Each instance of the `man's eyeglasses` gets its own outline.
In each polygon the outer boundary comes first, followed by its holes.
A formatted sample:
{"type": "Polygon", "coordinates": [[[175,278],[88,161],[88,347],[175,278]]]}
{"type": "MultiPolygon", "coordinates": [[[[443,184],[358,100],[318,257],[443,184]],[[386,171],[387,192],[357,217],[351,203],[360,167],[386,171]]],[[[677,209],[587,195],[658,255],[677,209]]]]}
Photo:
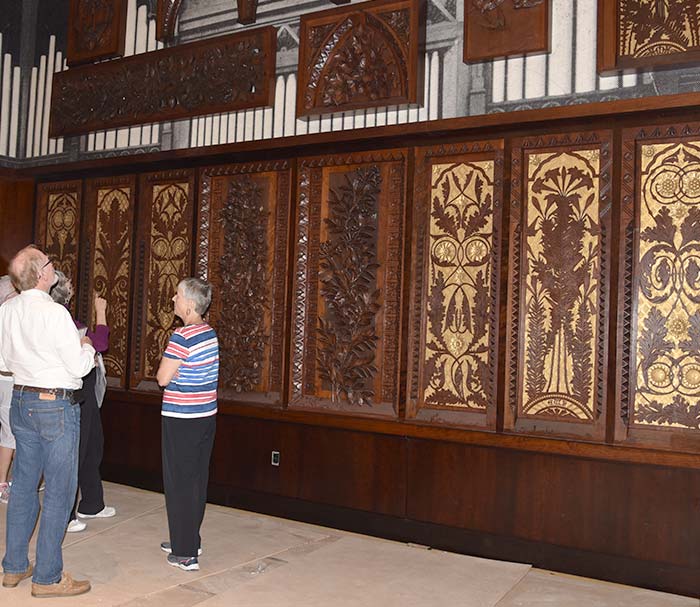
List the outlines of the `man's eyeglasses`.
{"type": "Polygon", "coordinates": [[[42,270],[48,266],[50,264],[52,264],[52,260],[49,258],[45,264],[41,267],[41,271],[42,270]]]}

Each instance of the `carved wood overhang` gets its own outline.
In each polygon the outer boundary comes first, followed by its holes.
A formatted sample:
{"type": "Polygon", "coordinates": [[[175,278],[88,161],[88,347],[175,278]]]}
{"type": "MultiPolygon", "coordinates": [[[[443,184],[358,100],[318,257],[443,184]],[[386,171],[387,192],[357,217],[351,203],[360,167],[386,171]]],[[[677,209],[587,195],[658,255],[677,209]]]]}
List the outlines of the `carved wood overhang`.
{"type": "Polygon", "coordinates": [[[121,56],[124,54],[126,30],[127,0],[71,0],[67,44],[66,60],[69,66],[73,66],[98,60],[121,56]]]}
{"type": "Polygon", "coordinates": [[[276,51],[276,28],[268,26],[90,66],[85,66],[55,74],[53,87],[50,132],[51,137],[86,133],[91,131],[271,105],[274,99],[274,86],[276,51]]]}
{"type": "Polygon", "coordinates": [[[256,17],[258,4],[258,0],[237,0],[238,17],[237,19],[238,23],[246,25],[252,24],[256,22],[256,17]]]}
{"type": "Polygon", "coordinates": [[[175,27],[181,6],[182,0],[158,0],[156,16],[156,36],[157,40],[168,43],[173,40],[175,32],[175,27]]]}
{"type": "Polygon", "coordinates": [[[297,115],[302,116],[389,105],[422,102],[419,96],[423,90],[423,51],[425,42],[425,5],[417,0],[377,0],[329,10],[301,17],[299,63],[299,86],[297,92],[297,115]]]}

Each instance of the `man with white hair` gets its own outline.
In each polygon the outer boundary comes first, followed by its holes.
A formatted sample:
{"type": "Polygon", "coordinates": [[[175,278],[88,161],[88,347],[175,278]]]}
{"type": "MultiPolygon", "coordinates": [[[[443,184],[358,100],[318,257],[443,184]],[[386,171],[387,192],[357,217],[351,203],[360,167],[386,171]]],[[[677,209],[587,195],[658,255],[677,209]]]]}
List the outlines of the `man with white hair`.
{"type": "Polygon", "coordinates": [[[32,245],[18,252],[10,262],[9,271],[13,284],[20,294],[0,307],[0,370],[13,373],[14,381],[11,409],[11,424],[16,443],[12,493],[8,506],[6,528],[6,551],[2,563],[4,571],[3,586],[13,588],[32,575],[32,595],[36,597],[74,596],[90,591],[90,581],[78,581],[63,571],[62,544],[77,486],[77,474],[80,408],[73,393],[82,387],[82,379],[94,366],[95,351],[88,337],[81,339],[68,310],[52,300],[48,292],[55,281],[54,265],[44,252],[32,245]],[[28,550],[39,510],[38,485],[43,472],[45,491],[38,534],[35,568],[28,560],[28,550]]]}
{"type": "MultiPolygon", "coordinates": [[[[8,477],[11,464],[15,449],[15,440],[10,427],[10,407],[12,396],[13,378],[11,374],[0,372],[0,503],[8,503],[11,487],[8,477]]],[[[18,294],[11,282],[9,275],[0,277],[0,305],[18,294]]]]}

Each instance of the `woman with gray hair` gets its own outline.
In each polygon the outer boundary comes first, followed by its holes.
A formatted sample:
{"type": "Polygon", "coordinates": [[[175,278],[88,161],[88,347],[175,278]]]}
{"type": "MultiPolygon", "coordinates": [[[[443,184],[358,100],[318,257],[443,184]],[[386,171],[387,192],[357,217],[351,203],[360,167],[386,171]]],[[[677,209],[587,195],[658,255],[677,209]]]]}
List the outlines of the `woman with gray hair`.
{"type": "MultiPolygon", "coordinates": [[[[8,503],[12,484],[9,480],[9,471],[15,450],[15,440],[10,427],[10,409],[13,387],[13,375],[5,375],[0,371],[0,503],[8,503]]],[[[18,294],[13,285],[9,276],[0,276],[0,306],[18,294]]]]}

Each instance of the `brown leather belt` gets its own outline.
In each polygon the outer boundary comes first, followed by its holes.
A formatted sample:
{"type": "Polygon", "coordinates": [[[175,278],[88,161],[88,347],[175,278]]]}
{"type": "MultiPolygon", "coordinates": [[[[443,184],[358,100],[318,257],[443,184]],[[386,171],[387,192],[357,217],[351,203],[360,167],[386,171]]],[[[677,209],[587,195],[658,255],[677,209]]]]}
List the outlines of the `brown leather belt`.
{"type": "Polygon", "coordinates": [[[15,384],[14,387],[15,390],[32,392],[39,393],[45,393],[54,395],[60,398],[71,398],[73,395],[74,389],[54,388],[45,388],[30,386],[15,384]]]}

